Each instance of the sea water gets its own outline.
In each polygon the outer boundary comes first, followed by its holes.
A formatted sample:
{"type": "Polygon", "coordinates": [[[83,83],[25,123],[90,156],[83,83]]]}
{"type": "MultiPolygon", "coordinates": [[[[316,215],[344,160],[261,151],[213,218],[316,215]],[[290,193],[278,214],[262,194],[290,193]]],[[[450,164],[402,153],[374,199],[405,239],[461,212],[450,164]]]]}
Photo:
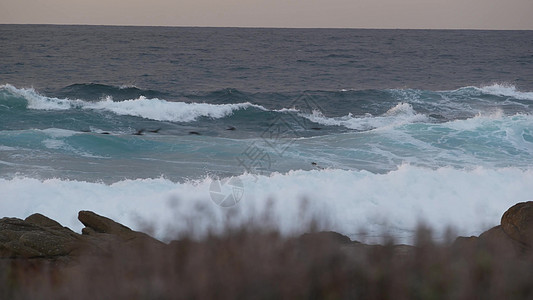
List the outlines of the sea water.
{"type": "Polygon", "coordinates": [[[502,212],[515,203],[533,199],[533,31],[298,29],[0,25],[0,209],[2,216],[25,217],[38,211],[78,231],[83,227],[76,219],[78,210],[92,210],[140,231],[150,227],[158,238],[169,239],[188,232],[196,236],[221,231],[230,224],[237,226],[251,221],[277,227],[286,234],[304,231],[313,219],[322,230],[334,230],[359,240],[361,230],[378,237],[386,232],[407,243],[421,222],[441,233],[450,225],[461,235],[477,234],[499,223],[502,212]]]}

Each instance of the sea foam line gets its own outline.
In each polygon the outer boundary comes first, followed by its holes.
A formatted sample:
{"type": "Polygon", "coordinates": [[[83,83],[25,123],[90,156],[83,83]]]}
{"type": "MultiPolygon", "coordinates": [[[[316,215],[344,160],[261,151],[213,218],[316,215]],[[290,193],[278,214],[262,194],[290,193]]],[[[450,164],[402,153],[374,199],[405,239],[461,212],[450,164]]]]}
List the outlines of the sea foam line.
{"type": "Polygon", "coordinates": [[[198,236],[203,236],[209,231],[223,230],[228,217],[233,224],[243,224],[269,210],[274,224],[284,233],[302,232],[308,219],[302,219],[302,210],[318,220],[324,230],[334,230],[353,237],[362,228],[376,233],[387,229],[406,234],[412,232],[421,221],[442,232],[448,226],[453,226],[463,235],[477,234],[498,224],[502,213],[509,207],[517,202],[533,200],[533,169],[505,168],[499,169],[477,168],[470,170],[447,168],[433,169],[403,165],[396,170],[383,174],[376,174],[365,171],[331,170],[293,171],[257,177],[247,174],[238,176],[244,187],[244,196],[236,206],[229,210],[216,206],[210,199],[211,178],[188,182],[173,182],[164,178],[125,180],[110,184],[55,179],[41,180],[23,177],[8,179],[0,179],[0,189],[3,193],[0,209],[5,216],[25,217],[32,213],[40,212],[79,232],[81,225],[75,218],[79,210],[91,210],[110,217],[135,229],[143,229],[141,223],[149,223],[154,226],[156,237],[164,237],[170,232],[181,232],[189,230],[198,236]]]}

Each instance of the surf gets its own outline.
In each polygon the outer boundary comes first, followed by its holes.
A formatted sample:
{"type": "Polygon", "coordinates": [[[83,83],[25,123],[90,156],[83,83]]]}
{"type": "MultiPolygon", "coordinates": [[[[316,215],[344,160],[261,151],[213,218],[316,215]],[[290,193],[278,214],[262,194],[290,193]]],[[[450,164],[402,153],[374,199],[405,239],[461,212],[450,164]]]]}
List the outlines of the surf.
{"type": "Polygon", "coordinates": [[[447,167],[435,169],[422,168],[409,165],[401,165],[395,170],[382,174],[376,174],[364,171],[326,169],[307,171],[293,171],[262,176],[243,174],[236,177],[243,182],[243,195],[238,204],[230,209],[221,209],[210,199],[210,186],[216,176],[185,182],[176,182],[163,178],[124,180],[109,184],[72,180],[50,179],[43,180],[27,177],[0,179],[0,188],[3,192],[3,200],[0,204],[0,209],[8,216],[23,217],[35,212],[41,212],[76,230],[82,229],[74,217],[79,210],[92,210],[108,216],[119,222],[136,229],[141,229],[145,220],[151,220],[159,238],[190,229],[188,220],[194,219],[197,227],[191,229],[198,237],[223,228],[229,212],[234,224],[243,224],[251,218],[258,218],[268,212],[284,234],[294,234],[306,229],[301,227],[315,218],[322,230],[333,230],[355,238],[362,229],[378,235],[390,230],[407,242],[419,223],[424,223],[442,233],[449,226],[453,226],[462,235],[478,234],[499,221],[502,210],[514,203],[533,199],[533,193],[530,187],[533,177],[533,169],[503,168],[490,168],[456,169],[447,167]]]}

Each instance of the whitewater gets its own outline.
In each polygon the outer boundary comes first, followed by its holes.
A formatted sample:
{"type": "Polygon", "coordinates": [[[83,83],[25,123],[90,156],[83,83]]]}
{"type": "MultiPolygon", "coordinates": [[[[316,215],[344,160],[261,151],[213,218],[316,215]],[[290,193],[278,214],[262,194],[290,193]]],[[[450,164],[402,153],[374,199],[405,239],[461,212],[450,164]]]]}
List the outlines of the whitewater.
{"type": "Polygon", "coordinates": [[[321,230],[333,230],[360,241],[375,242],[390,234],[399,242],[411,243],[418,224],[428,225],[442,238],[450,227],[459,235],[476,235],[499,223],[502,212],[517,202],[533,200],[533,97],[531,32],[296,29],[178,28],[0,25],[0,35],[8,42],[0,44],[0,209],[4,216],[24,218],[33,213],[42,213],[79,232],[82,228],[76,218],[79,210],[90,210],[166,241],[188,234],[195,238],[224,231],[226,227],[257,225],[276,228],[286,235],[308,231],[312,223],[321,230]],[[221,205],[220,196],[233,204],[221,205]]]}
{"type": "MultiPolygon", "coordinates": [[[[531,184],[533,180],[533,118],[527,113],[506,114],[500,106],[495,110],[492,105],[485,111],[463,119],[435,120],[428,114],[417,112],[413,107],[421,97],[399,98],[410,102],[399,102],[380,115],[367,114],[356,116],[325,117],[321,111],[305,113],[295,108],[271,109],[249,103],[221,104],[175,102],[141,97],[137,99],[114,101],[108,98],[91,102],[79,99],[45,97],[32,89],[19,89],[9,84],[0,87],[2,107],[8,111],[20,110],[24,112],[39,111],[54,113],[69,110],[83,113],[86,109],[97,115],[100,111],[158,121],[174,121],[188,124],[202,118],[203,122],[235,118],[235,113],[241,110],[255,109],[257,113],[297,116],[314,124],[333,128],[328,134],[294,137],[291,145],[267,174],[251,174],[231,158],[249,144],[264,142],[261,149],[269,149],[264,140],[255,138],[197,137],[153,134],[135,138],[128,130],[112,131],[111,138],[95,126],[91,132],[57,128],[10,130],[4,127],[1,133],[2,155],[19,159],[0,159],[3,175],[0,184],[3,195],[0,209],[6,214],[21,217],[37,212],[47,215],[76,230],[82,230],[75,214],[81,210],[94,210],[138,230],[152,230],[157,237],[166,239],[187,233],[198,237],[231,226],[245,225],[249,222],[262,222],[265,211],[269,213],[269,226],[275,226],[288,235],[303,232],[316,220],[322,230],[334,230],[355,238],[376,241],[386,233],[392,234],[401,241],[408,242],[418,224],[426,224],[442,235],[449,227],[464,235],[478,234],[492,224],[497,224],[502,211],[514,203],[533,199],[531,184]],[[155,167],[170,162],[173,158],[160,159],[167,151],[170,155],[180,148],[180,140],[184,146],[196,145],[189,151],[183,148],[179,154],[202,152],[229,152],[229,156],[219,160],[208,158],[207,173],[192,173],[172,179],[175,168],[155,167]],[[211,183],[225,175],[213,174],[213,168],[218,164],[227,164],[233,171],[229,178],[240,178],[244,192],[237,205],[231,208],[221,208],[215,205],[210,194],[211,183]],[[122,173],[111,180],[103,181],[111,172],[108,168],[95,168],[91,171],[101,174],[95,177],[75,175],[88,167],[82,163],[77,171],[71,165],[80,158],[87,159],[85,163],[109,165],[127,162],[132,168],[126,176],[122,173]],[[72,160],[63,166],[59,161],[47,165],[35,158],[38,153],[45,159],[72,160]],[[159,173],[149,174],[144,178],[136,178],[143,173],[135,169],[135,163],[140,168],[155,168],[159,173]],[[47,175],[46,170],[62,167],[59,176],[47,175]],[[151,157],[139,157],[142,146],[145,152],[153,152],[151,157]],[[23,168],[32,170],[21,175],[23,168]],[[31,165],[23,161],[34,159],[31,165]],[[148,164],[138,163],[148,159],[148,164]]],[[[471,87],[439,92],[444,95],[462,93],[503,97],[499,102],[533,101],[531,94],[518,92],[515,87],[494,85],[480,88],[471,87]]],[[[420,95],[428,92],[392,90],[393,94],[412,93],[420,95]]],[[[447,101],[449,111],[456,111],[458,105],[447,101]]],[[[186,161],[176,158],[182,164],[194,164],[194,158],[186,161]]],[[[445,114],[446,105],[441,105],[440,113],[445,114]]]]}

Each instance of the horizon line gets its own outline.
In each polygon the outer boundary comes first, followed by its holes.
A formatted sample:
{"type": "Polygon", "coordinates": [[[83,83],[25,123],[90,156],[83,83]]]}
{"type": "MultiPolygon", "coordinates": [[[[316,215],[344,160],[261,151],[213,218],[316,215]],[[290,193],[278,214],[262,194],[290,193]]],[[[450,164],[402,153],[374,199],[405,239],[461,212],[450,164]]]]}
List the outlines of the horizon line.
{"type": "Polygon", "coordinates": [[[38,26],[83,26],[116,27],[154,27],[177,28],[217,28],[240,29],[326,29],[349,30],[444,30],[486,31],[532,31],[533,29],[506,29],[484,28],[413,28],[391,27],[386,27],[382,28],[376,27],[289,27],[267,26],[218,26],[196,25],[151,25],[129,24],[97,24],[53,23],[0,23],[0,26],[8,25],[23,26],[29,26],[33,25],[38,26]]]}

